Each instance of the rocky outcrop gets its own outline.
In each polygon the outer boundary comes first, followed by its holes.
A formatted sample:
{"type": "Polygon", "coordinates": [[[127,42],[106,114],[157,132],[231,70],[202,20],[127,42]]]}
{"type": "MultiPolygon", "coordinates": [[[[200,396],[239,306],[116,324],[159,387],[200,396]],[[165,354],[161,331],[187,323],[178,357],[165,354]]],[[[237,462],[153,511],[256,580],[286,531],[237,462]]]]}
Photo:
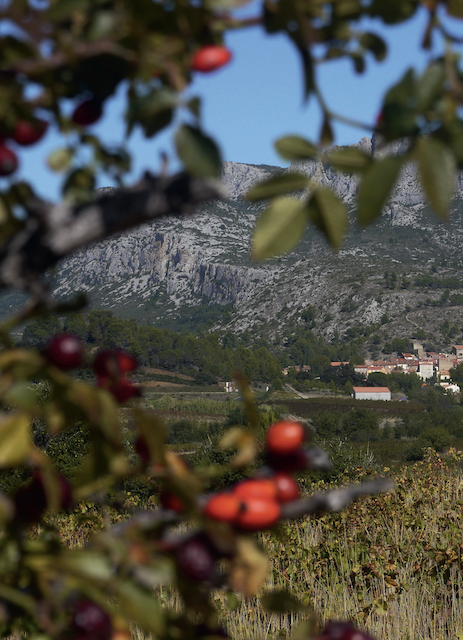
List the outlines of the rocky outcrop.
{"type": "MultiPolygon", "coordinates": [[[[64,297],[77,290],[87,291],[94,308],[111,308],[124,315],[139,310],[145,321],[167,318],[206,301],[213,304],[234,306],[233,318],[221,327],[240,331],[256,324],[270,323],[274,333],[285,323],[297,322],[302,309],[313,303],[318,309],[329,309],[320,330],[328,336],[353,324],[369,324],[379,321],[384,314],[402,314],[418,294],[411,291],[384,292],[378,297],[374,293],[388,263],[399,273],[412,274],[415,265],[433,262],[442,250],[459,260],[460,250],[457,226],[436,226],[434,219],[426,214],[424,200],[413,164],[405,166],[379,224],[360,231],[353,226],[340,253],[340,259],[334,257],[318,233],[311,229],[302,244],[291,254],[261,265],[252,264],[249,257],[250,236],[262,205],[246,202],[242,196],[256,183],[285,171],[299,171],[336,191],[352,212],[355,208],[359,178],[338,173],[325,161],[294,162],[288,169],[227,162],[223,164],[223,180],[228,190],[229,199],[202,206],[195,217],[168,220],[144,226],[79,252],[60,264],[55,275],[55,295],[64,297]]],[[[406,141],[385,146],[378,136],[359,140],[358,147],[377,158],[387,153],[402,153],[406,147],[406,141]]],[[[456,205],[463,192],[462,176],[458,176],[456,205]]]]}

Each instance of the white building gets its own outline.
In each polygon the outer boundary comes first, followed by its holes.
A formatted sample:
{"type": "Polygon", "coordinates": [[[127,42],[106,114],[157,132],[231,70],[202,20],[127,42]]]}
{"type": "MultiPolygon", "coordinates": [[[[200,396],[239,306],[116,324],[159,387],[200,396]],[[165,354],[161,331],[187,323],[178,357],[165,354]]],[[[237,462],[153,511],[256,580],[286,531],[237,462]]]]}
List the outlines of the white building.
{"type": "Polygon", "coordinates": [[[426,380],[432,378],[434,373],[434,363],[431,361],[420,361],[418,366],[417,375],[423,379],[421,380],[426,380]]]}
{"type": "Polygon", "coordinates": [[[360,400],[376,400],[391,401],[391,391],[386,387],[353,387],[353,391],[352,398],[360,400]]]}

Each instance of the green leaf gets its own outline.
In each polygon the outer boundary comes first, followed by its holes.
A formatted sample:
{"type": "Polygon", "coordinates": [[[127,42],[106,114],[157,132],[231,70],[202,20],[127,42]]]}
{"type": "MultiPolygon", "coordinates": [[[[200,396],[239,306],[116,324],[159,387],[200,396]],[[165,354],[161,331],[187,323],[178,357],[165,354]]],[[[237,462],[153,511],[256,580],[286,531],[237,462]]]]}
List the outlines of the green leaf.
{"type": "Polygon", "coordinates": [[[431,136],[429,137],[422,137],[418,140],[416,151],[418,163],[418,169],[422,186],[427,198],[439,217],[444,218],[448,217],[448,210],[455,188],[456,170],[457,170],[455,158],[449,147],[441,141],[431,136]]]}
{"type": "Polygon", "coordinates": [[[123,615],[143,629],[145,632],[152,633],[158,637],[163,636],[165,630],[164,615],[163,611],[157,599],[153,594],[152,589],[145,589],[130,580],[125,580],[115,591],[115,596],[118,601],[118,607],[123,615]]]}
{"type": "Polygon", "coordinates": [[[61,21],[71,16],[75,11],[85,11],[90,3],[90,0],[56,0],[48,10],[46,14],[47,18],[52,21],[61,21]]]}
{"type": "Polygon", "coordinates": [[[50,169],[56,172],[64,171],[68,168],[72,160],[74,154],[72,149],[68,148],[61,148],[54,151],[48,156],[47,160],[47,164],[50,169]]]}
{"type": "Polygon", "coordinates": [[[417,0],[373,0],[368,12],[373,17],[379,17],[383,20],[385,24],[396,24],[409,19],[415,12],[417,10],[418,4],[417,0]]]}
{"type": "Polygon", "coordinates": [[[365,60],[363,56],[356,52],[352,53],[350,57],[351,57],[354,67],[356,74],[360,74],[364,73],[366,67],[365,62],[365,60]]]}
{"type": "Polygon", "coordinates": [[[341,245],[347,229],[348,223],[348,217],[346,208],[337,195],[331,190],[325,187],[317,187],[312,194],[307,206],[309,218],[325,236],[333,249],[338,250],[341,245]]]}
{"type": "Polygon", "coordinates": [[[187,107],[194,116],[199,119],[201,115],[201,98],[200,98],[196,96],[196,97],[191,98],[186,104],[187,107]]]}
{"type": "Polygon", "coordinates": [[[301,201],[286,197],[281,197],[274,200],[257,221],[252,238],[252,255],[254,260],[259,261],[289,251],[295,247],[303,236],[307,223],[305,204],[301,201]]]}
{"type": "Polygon", "coordinates": [[[304,87],[304,100],[307,100],[314,89],[314,76],[313,61],[311,56],[308,50],[304,47],[298,44],[297,47],[299,51],[301,56],[303,69],[304,87]]]}
{"type": "Polygon", "coordinates": [[[360,40],[360,44],[367,50],[371,51],[377,61],[381,61],[385,59],[387,55],[387,44],[382,38],[375,34],[370,32],[366,32],[361,35],[360,40]]]}
{"type": "Polygon", "coordinates": [[[229,611],[233,611],[237,609],[240,605],[241,604],[240,600],[237,595],[229,591],[226,595],[226,599],[227,607],[229,611]]]}
{"type": "Polygon", "coordinates": [[[279,590],[265,593],[261,597],[261,602],[264,609],[268,612],[282,614],[292,612],[299,612],[306,611],[307,608],[292,595],[292,594],[285,590],[279,590]]]}
{"type": "Polygon", "coordinates": [[[152,137],[161,130],[170,124],[173,118],[174,111],[178,104],[178,96],[176,92],[167,87],[162,87],[145,96],[136,96],[131,98],[126,116],[127,126],[127,134],[130,134],[135,124],[139,124],[148,138],[152,137]]]}
{"type": "Polygon", "coordinates": [[[327,155],[327,158],[330,164],[336,169],[345,173],[350,174],[362,173],[368,169],[372,162],[371,157],[360,149],[355,147],[347,147],[343,148],[337,149],[327,155]]]}
{"type": "Polygon", "coordinates": [[[210,137],[206,135],[198,128],[188,125],[182,125],[177,132],[175,136],[175,143],[178,155],[182,161],[187,171],[192,175],[198,177],[219,177],[221,170],[221,158],[220,151],[214,140],[210,137]]]}
{"type": "Polygon", "coordinates": [[[334,139],[334,135],[330,119],[326,113],[325,113],[320,131],[320,135],[319,142],[322,147],[327,147],[332,145],[334,139]]]}
{"type": "Polygon", "coordinates": [[[423,74],[418,80],[416,94],[416,109],[419,113],[425,111],[431,107],[436,99],[443,93],[446,74],[444,66],[442,62],[432,62],[427,68],[423,74]]]}
{"type": "Polygon", "coordinates": [[[16,413],[0,421],[0,467],[12,467],[23,464],[27,459],[32,449],[31,424],[29,416],[23,413],[16,413]]]}
{"type": "Polygon", "coordinates": [[[285,194],[289,192],[299,191],[307,188],[309,181],[307,177],[299,173],[294,173],[290,172],[285,174],[273,177],[256,185],[246,195],[246,199],[250,201],[262,200],[263,199],[285,194]]]}
{"type": "Polygon", "coordinates": [[[450,15],[458,17],[463,17],[463,0],[447,0],[447,10],[450,15]]]}
{"type": "Polygon", "coordinates": [[[69,191],[72,190],[93,191],[95,186],[95,176],[93,172],[90,168],[85,167],[81,168],[74,169],[67,177],[62,188],[63,196],[69,191]]]}
{"type": "Polygon", "coordinates": [[[365,173],[359,187],[358,196],[358,208],[357,213],[358,223],[362,225],[370,224],[378,218],[381,214],[382,209],[397,179],[400,170],[404,161],[403,157],[387,157],[374,162],[365,173]]]}
{"type": "Polygon", "coordinates": [[[301,137],[294,135],[279,138],[275,143],[275,147],[280,156],[284,159],[289,160],[304,160],[313,158],[317,156],[317,148],[309,141],[301,137]]]}

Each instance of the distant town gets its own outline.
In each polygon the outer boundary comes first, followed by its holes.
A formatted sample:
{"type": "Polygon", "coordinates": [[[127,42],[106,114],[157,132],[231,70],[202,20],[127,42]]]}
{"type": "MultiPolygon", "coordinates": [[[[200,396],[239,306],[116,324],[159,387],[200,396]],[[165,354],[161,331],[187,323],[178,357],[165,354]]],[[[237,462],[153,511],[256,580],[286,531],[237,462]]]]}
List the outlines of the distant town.
{"type": "MultiPolygon", "coordinates": [[[[463,345],[452,345],[452,353],[425,352],[422,342],[412,340],[409,347],[411,351],[402,353],[400,357],[391,358],[386,360],[366,360],[364,364],[354,365],[355,372],[364,375],[367,380],[371,373],[391,374],[393,372],[398,372],[406,374],[415,373],[423,380],[423,385],[428,380],[435,378],[436,384],[453,393],[460,393],[461,389],[459,385],[451,383],[450,370],[463,362],[463,345]]],[[[391,400],[391,391],[386,387],[365,387],[354,387],[352,396],[357,399],[372,399],[391,400]]],[[[286,376],[291,368],[297,372],[304,371],[310,371],[310,365],[287,367],[281,372],[286,376]]],[[[349,364],[349,362],[331,362],[331,366],[335,367],[349,364]]]]}

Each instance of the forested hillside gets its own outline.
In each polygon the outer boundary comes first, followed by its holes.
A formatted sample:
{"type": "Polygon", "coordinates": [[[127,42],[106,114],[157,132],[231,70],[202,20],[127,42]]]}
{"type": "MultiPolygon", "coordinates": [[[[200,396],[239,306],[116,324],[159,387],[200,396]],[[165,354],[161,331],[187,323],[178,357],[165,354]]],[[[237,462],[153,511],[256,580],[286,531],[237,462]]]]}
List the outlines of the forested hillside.
{"type": "Polygon", "coordinates": [[[238,337],[230,332],[203,333],[176,332],[151,326],[140,325],[135,319],[126,320],[117,317],[109,310],[90,311],[87,315],[71,314],[61,317],[48,317],[29,323],[18,340],[22,346],[42,349],[53,336],[64,331],[79,336],[88,346],[89,350],[104,348],[122,348],[136,357],[141,367],[156,367],[193,376],[197,382],[213,383],[220,379],[230,379],[232,370],[237,369],[250,379],[256,381],[273,382],[282,376],[281,369],[286,366],[311,364],[313,377],[324,374],[328,381],[332,361],[362,360],[358,353],[374,326],[360,335],[351,335],[347,338],[334,340],[330,343],[312,332],[314,311],[309,307],[305,313],[305,325],[289,335],[283,335],[270,343],[261,333],[245,331],[238,337]]]}

